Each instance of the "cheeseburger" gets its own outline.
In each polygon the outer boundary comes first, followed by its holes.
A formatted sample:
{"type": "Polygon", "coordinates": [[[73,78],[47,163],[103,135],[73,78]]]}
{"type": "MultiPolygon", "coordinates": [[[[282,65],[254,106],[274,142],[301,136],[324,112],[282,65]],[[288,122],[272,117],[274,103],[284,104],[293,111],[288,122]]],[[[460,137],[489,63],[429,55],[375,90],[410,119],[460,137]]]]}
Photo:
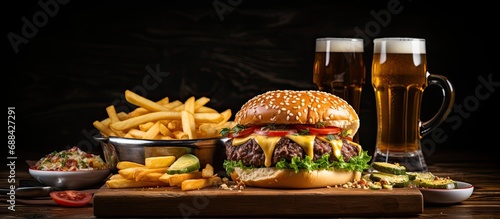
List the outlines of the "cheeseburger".
{"type": "Polygon", "coordinates": [[[369,168],[370,156],[364,151],[360,145],[352,141],[352,137],[356,134],[360,124],[359,117],[353,108],[344,100],[327,92],[314,91],[276,90],[257,95],[245,103],[235,115],[234,122],[231,128],[224,129],[221,134],[227,137],[225,144],[226,159],[223,165],[226,171],[234,181],[242,182],[248,186],[275,188],[313,188],[337,185],[359,180],[363,171],[369,168]]]}

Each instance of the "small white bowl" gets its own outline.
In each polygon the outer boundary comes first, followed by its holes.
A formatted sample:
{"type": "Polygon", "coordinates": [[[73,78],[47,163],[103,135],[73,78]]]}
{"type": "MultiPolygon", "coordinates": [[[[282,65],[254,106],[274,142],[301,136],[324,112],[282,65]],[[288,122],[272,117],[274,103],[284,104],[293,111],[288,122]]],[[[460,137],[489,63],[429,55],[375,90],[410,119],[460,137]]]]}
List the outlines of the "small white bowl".
{"type": "Polygon", "coordinates": [[[465,182],[457,181],[458,189],[439,189],[419,188],[424,198],[424,202],[428,203],[437,204],[451,204],[458,203],[465,200],[469,198],[473,192],[474,188],[475,187],[471,184],[465,182]]]}
{"type": "Polygon", "coordinates": [[[53,171],[41,170],[29,169],[29,172],[33,178],[34,178],[44,185],[50,186],[57,190],[67,190],[76,189],[74,190],[89,188],[89,187],[98,185],[100,183],[104,183],[104,181],[110,174],[110,169],[98,170],[89,170],[67,171],[53,171]]]}

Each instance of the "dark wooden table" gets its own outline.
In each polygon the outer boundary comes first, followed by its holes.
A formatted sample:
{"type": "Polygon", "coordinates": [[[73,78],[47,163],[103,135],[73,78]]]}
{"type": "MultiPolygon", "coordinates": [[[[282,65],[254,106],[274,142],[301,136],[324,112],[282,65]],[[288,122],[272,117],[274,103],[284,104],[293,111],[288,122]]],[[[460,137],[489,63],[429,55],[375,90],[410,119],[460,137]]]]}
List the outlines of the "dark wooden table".
{"type": "MultiPolygon", "coordinates": [[[[460,203],[449,205],[438,205],[424,204],[424,213],[407,218],[500,218],[500,163],[498,162],[497,155],[484,148],[482,149],[476,148],[469,151],[436,151],[433,155],[428,157],[427,160],[430,171],[439,176],[449,176],[455,180],[469,182],[475,186],[474,192],[470,198],[460,203]]],[[[93,208],[90,204],[88,207],[74,208],[61,207],[47,201],[41,204],[37,203],[25,203],[18,201],[15,205],[15,211],[8,210],[9,204],[3,195],[0,205],[0,214],[2,218],[96,218],[93,213],[93,208]]],[[[26,169],[19,167],[16,170],[16,180],[31,179],[26,169]]],[[[1,174],[2,179],[6,179],[8,175],[7,171],[3,170],[1,174]]],[[[0,185],[6,186],[7,180],[1,180],[0,185]]],[[[372,216],[376,218],[377,214],[372,216]]]]}

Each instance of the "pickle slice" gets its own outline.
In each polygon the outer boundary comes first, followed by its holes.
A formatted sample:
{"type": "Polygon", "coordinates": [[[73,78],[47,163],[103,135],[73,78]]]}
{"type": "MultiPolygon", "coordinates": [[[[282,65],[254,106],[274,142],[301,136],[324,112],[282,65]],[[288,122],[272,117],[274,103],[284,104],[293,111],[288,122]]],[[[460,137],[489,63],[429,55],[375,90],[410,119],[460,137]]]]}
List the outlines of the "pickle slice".
{"type": "Polygon", "coordinates": [[[404,175],[406,174],[406,170],[405,166],[402,166],[398,164],[389,163],[385,162],[373,162],[372,165],[373,168],[381,172],[393,174],[398,175],[404,175]]]}
{"type": "Polygon", "coordinates": [[[432,179],[432,180],[436,178],[436,176],[430,172],[407,172],[410,178],[410,180],[427,180],[432,179]]]}
{"type": "Polygon", "coordinates": [[[418,179],[417,177],[417,179],[413,181],[417,186],[418,187],[422,188],[439,189],[454,189],[458,188],[457,182],[449,178],[445,178],[427,179],[418,179]]]}
{"type": "Polygon", "coordinates": [[[376,182],[379,182],[383,180],[397,188],[401,188],[406,187],[409,185],[409,180],[410,182],[408,175],[404,174],[405,175],[399,175],[387,173],[379,172],[372,172],[370,176],[370,179],[376,182]]]}
{"type": "Polygon", "coordinates": [[[199,158],[192,154],[184,154],[175,161],[172,164],[167,170],[167,174],[178,174],[192,172],[200,169],[200,163],[199,158]]]}

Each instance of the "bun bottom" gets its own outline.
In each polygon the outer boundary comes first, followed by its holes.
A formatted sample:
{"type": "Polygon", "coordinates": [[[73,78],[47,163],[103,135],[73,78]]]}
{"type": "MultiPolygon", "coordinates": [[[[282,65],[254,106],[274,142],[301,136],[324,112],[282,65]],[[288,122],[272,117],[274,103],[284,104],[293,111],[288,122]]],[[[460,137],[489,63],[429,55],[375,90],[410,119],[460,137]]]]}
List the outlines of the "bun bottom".
{"type": "Polygon", "coordinates": [[[256,168],[250,169],[234,168],[235,171],[230,174],[232,179],[242,181],[247,186],[270,188],[291,188],[295,189],[308,188],[315,188],[339,185],[349,182],[352,182],[361,178],[361,173],[357,171],[331,170],[324,170],[308,171],[304,170],[297,173],[291,170],[281,170],[274,168],[256,168]]]}

